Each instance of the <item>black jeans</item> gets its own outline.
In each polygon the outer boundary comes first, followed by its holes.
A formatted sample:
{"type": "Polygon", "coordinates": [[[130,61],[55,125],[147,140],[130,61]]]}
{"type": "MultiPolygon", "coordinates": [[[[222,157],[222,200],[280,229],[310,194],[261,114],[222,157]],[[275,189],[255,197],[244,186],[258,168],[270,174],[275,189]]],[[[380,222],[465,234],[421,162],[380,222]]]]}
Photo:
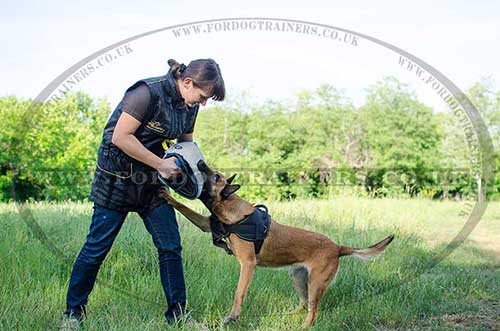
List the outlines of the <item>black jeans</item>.
{"type": "MultiPolygon", "coordinates": [[[[70,279],[66,302],[67,306],[66,315],[71,315],[81,319],[84,314],[89,295],[93,287],[100,267],[111,247],[127,215],[127,212],[121,212],[94,205],[92,220],[87,238],[74,264],[70,279]]],[[[174,210],[170,205],[165,203],[140,215],[148,231],[151,235],[158,252],[159,258],[160,277],[168,306],[165,316],[169,323],[184,312],[186,301],[186,295],[182,261],[180,236],[174,210]]]]}

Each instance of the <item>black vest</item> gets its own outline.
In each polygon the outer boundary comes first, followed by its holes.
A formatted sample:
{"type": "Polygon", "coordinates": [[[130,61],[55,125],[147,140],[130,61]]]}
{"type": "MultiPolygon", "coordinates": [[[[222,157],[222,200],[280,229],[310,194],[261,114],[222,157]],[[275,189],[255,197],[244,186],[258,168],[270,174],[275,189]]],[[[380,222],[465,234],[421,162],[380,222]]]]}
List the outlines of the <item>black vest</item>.
{"type": "MultiPolygon", "coordinates": [[[[127,155],[112,143],[112,136],[117,122],[122,112],[122,102],[120,102],[110,117],[104,129],[101,145],[99,149],[97,164],[91,191],[90,199],[99,205],[119,211],[141,211],[158,206],[165,200],[157,196],[157,192],[161,185],[157,178],[157,171],[127,155]]],[[[164,152],[162,141],[175,139],[185,133],[193,124],[196,118],[199,106],[189,107],[185,106],[183,98],[178,95],[173,74],[169,70],[168,75],[140,80],[129,88],[127,92],[142,84],[146,84],[150,93],[150,103],[141,124],[134,135],[146,148],[161,158],[164,152]]]]}

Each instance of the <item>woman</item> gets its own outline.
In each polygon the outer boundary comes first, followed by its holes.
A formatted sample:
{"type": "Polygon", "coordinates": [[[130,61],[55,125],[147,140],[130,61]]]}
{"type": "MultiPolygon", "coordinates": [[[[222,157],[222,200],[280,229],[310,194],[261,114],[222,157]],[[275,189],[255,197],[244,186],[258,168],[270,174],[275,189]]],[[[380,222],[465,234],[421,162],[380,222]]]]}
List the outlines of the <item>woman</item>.
{"type": "Polygon", "coordinates": [[[180,141],[192,141],[194,127],[199,105],[205,106],[208,98],[221,102],[225,96],[225,85],[218,65],[213,59],[201,59],[193,61],[186,66],[171,59],[168,63],[171,70],[164,76],[145,79],[134,84],[127,90],[124,97],[110,117],[104,131],[101,145],[99,149],[97,165],[92,186],[91,199],[94,203],[92,221],[87,239],[73,266],[67,296],[66,322],[70,320],[74,324],[83,320],[88,297],[93,287],[100,266],[110,249],[128,213],[133,210],[140,215],[158,251],[161,282],[168,305],[165,316],[169,323],[180,318],[185,318],[186,295],[182,263],[180,238],[174,210],[157,194],[161,185],[157,178],[158,173],[165,178],[173,178],[180,173],[174,158],[162,159],[164,150],[172,139],[180,141]]]}

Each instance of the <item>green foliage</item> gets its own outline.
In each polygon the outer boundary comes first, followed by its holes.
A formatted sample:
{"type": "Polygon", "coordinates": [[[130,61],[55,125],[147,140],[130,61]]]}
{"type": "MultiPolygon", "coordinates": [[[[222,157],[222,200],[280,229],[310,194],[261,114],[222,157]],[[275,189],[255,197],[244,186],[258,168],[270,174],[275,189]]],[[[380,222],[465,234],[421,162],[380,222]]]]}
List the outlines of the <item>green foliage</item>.
{"type": "Polygon", "coordinates": [[[36,199],[59,200],[65,199],[80,200],[88,197],[92,176],[92,171],[96,157],[96,152],[109,111],[107,104],[102,100],[95,102],[85,94],[77,93],[55,103],[43,104],[12,98],[0,98],[0,114],[4,120],[0,124],[0,143],[4,152],[0,158],[0,194],[2,200],[31,198],[36,199]],[[15,190],[16,198],[12,195],[15,190]]]}
{"type": "Polygon", "coordinates": [[[441,165],[440,143],[442,139],[438,119],[431,109],[418,101],[415,95],[393,78],[389,78],[370,88],[366,104],[358,110],[337,90],[331,86],[325,85],[314,91],[301,93],[294,104],[270,102],[249,113],[242,113],[235,109],[214,108],[202,112],[199,116],[196,134],[209,161],[221,170],[239,167],[246,175],[238,180],[243,186],[243,193],[247,198],[286,199],[301,197],[327,197],[339,186],[362,186],[374,196],[416,195],[424,188],[427,196],[432,192],[440,192],[434,173],[441,165]]]}
{"type": "Polygon", "coordinates": [[[494,147],[494,154],[492,160],[495,165],[495,177],[492,189],[488,192],[491,197],[500,198],[500,91],[495,91],[493,82],[491,78],[486,78],[475,84],[469,89],[467,94],[469,98],[479,112],[486,125],[494,147]]]}
{"type": "Polygon", "coordinates": [[[363,142],[363,149],[367,151],[368,156],[366,165],[370,172],[367,184],[367,188],[372,191],[390,192],[400,186],[407,194],[416,195],[421,188],[432,187],[436,184],[432,177],[432,173],[439,168],[440,153],[439,148],[441,138],[439,134],[437,120],[431,109],[418,101],[415,95],[408,91],[407,87],[403,85],[393,78],[388,78],[370,89],[366,103],[360,110],[360,117],[364,131],[363,142]]]}
{"type": "MultiPolygon", "coordinates": [[[[241,195],[252,200],[264,200],[306,198],[327,198],[340,192],[362,196],[375,196],[441,198],[461,198],[473,196],[477,186],[471,172],[470,154],[460,123],[451,112],[436,113],[418,100],[414,92],[394,78],[388,77],[368,88],[365,104],[357,108],[339,89],[325,84],[313,91],[303,91],[291,100],[267,102],[259,105],[243,94],[221,105],[216,104],[199,112],[194,135],[209,164],[227,175],[238,173],[238,182],[242,184],[241,195]]],[[[12,182],[18,199],[79,200],[88,197],[99,142],[110,109],[104,100],[94,101],[85,94],[75,93],[56,103],[42,105],[12,97],[0,98],[0,144],[2,151],[0,158],[0,202],[12,199],[12,182]]],[[[500,92],[495,92],[491,81],[486,80],[474,85],[468,92],[469,97],[482,114],[496,147],[500,147],[500,92]]],[[[489,192],[489,197],[500,197],[500,176],[497,172],[495,190],[489,192]]],[[[499,170],[500,158],[498,153],[493,157],[499,170]]]]}

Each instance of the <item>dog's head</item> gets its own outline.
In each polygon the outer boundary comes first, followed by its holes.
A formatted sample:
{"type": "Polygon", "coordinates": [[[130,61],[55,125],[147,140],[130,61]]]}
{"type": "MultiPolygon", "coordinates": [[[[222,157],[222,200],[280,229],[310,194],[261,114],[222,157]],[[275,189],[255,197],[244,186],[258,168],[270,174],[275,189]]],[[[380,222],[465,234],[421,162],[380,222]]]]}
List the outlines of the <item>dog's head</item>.
{"type": "Polygon", "coordinates": [[[240,185],[232,185],[232,181],[233,181],[236,175],[235,174],[228,178],[226,178],[220,173],[209,168],[203,160],[198,163],[198,168],[205,178],[202,195],[201,194],[200,199],[206,204],[212,205],[217,202],[225,200],[237,191],[240,187],[240,185]]]}

